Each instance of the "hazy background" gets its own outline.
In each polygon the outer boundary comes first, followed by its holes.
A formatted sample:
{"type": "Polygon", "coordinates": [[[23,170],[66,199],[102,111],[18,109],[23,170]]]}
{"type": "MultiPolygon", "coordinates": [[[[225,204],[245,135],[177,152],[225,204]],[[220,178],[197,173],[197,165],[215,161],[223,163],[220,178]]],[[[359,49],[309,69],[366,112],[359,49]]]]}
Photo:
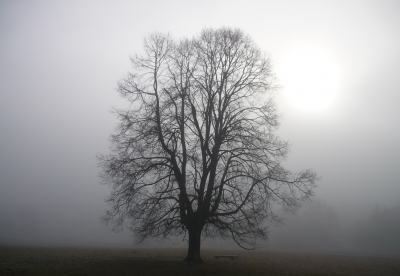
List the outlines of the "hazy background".
{"type": "Polygon", "coordinates": [[[294,170],[313,168],[322,176],[314,201],[294,215],[287,214],[287,226],[272,230],[267,248],[273,250],[318,251],[346,251],[388,253],[400,253],[400,108],[400,1],[358,1],[106,1],[4,1],[0,3],[0,244],[114,246],[135,246],[128,231],[116,234],[101,225],[100,218],[107,208],[104,200],[110,189],[99,184],[96,155],[108,152],[109,139],[117,120],[109,111],[125,104],[115,91],[116,84],[130,69],[129,56],[142,50],[142,38],[153,31],[170,32],[174,38],[192,37],[206,27],[238,27],[251,36],[259,47],[270,54],[278,80],[282,62],[287,54],[299,45],[313,45],[329,51],[339,65],[343,79],[337,99],[326,110],[306,113],[288,104],[283,87],[275,97],[283,116],[279,135],[292,143],[292,150],[286,163],[287,167],[294,170]]]}

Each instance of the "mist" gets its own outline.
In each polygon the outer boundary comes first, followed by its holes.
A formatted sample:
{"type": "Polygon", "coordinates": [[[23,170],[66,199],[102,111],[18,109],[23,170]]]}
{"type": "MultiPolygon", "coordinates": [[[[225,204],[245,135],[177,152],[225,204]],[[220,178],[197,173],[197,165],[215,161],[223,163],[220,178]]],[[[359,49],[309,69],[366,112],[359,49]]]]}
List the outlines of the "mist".
{"type": "MultiPolygon", "coordinates": [[[[400,255],[400,146],[400,112],[398,106],[400,99],[400,32],[400,2],[386,1],[304,1],[300,4],[292,1],[250,1],[245,4],[225,1],[216,4],[208,1],[192,4],[182,1],[167,3],[160,1],[67,2],[41,1],[2,1],[0,5],[0,169],[0,245],[123,247],[186,246],[183,237],[172,237],[170,241],[150,240],[138,245],[128,229],[116,234],[102,224],[101,218],[109,207],[104,200],[111,190],[100,182],[97,155],[109,153],[109,140],[118,120],[110,110],[127,106],[115,90],[117,83],[130,69],[129,56],[142,51],[142,38],[153,31],[168,32],[175,38],[191,37],[206,27],[234,26],[243,29],[271,58],[278,83],[280,78],[280,66],[291,48],[306,44],[321,47],[332,53],[342,70],[341,88],[334,102],[323,112],[304,112],[292,106],[285,95],[284,83],[274,96],[282,117],[278,135],[291,143],[291,152],[284,164],[289,170],[312,168],[321,176],[314,198],[294,213],[275,210],[284,217],[281,226],[270,225],[269,241],[260,243],[261,250],[300,252],[400,255]]],[[[229,240],[205,239],[203,248],[239,248],[229,240]]]]}

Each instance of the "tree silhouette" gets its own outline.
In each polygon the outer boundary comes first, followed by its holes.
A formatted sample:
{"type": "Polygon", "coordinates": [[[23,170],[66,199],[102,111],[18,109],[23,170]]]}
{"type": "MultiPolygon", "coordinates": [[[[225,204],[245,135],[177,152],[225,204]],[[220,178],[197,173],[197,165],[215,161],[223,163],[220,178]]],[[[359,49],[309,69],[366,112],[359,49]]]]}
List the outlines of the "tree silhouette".
{"type": "Polygon", "coordinates": [[[293,174],[279,165],[288,152],[288,143],[277,138],[274,133],[278,125],[278,116],[274,102],[267,93],[273,90],[273,76],[269,59],[256,47],[251,38],[238,29],[204,29],[197,37],[175,41],[168,35],[156,33],[144,39],[144,54],[131,57],[133,71],[118,84],[118,92],[131,103],[129,110],[116,110],[120,122],[112,141],[112,154],[100,157],[103,182],[112,185],[112,192],[108,199],[112,209],[104,217],[105,221],[112,224],[115,230],[122,228],[125,221],[131,223],[127,226],[142,240],[149,237],[166,237],[172,235],[188,235],[187,261],[201,261],[200,250],[201,237],[231,237],[240,246],[247,249],[255,248],[258,238],[267,239],[266,220],[275,218],[270,205],[277,202],[289,208],[296,208],[311,195],[317,175],[309,169],[293,174]]]}

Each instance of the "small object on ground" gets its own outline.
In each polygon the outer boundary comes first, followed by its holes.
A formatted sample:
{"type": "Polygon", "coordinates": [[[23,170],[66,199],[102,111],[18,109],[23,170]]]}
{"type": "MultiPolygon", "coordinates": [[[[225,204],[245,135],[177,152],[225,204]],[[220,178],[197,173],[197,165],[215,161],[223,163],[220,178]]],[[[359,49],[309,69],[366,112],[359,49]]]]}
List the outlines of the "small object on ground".
{"type": "Polygon", "coordinates": [[[237,259],[240,257],[237,255],[214,255],[214,258],[218,259],[221,258],[230,258],[232,260],[237,259]]]}

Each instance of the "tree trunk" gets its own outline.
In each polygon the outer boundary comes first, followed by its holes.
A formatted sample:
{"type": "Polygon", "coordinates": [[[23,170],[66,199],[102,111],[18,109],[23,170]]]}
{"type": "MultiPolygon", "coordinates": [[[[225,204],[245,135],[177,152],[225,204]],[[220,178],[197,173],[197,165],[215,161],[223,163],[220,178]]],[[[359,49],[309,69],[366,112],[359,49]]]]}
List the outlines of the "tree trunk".
{"type": "Polygon", "coordinates": [[[201,235],[202,230],[196,229],[188,229],[189,237],[189,243],[187,255],[185,260],[187,261],[194,262],[202,262],[201,256],[200,255],[201,235]]]}

